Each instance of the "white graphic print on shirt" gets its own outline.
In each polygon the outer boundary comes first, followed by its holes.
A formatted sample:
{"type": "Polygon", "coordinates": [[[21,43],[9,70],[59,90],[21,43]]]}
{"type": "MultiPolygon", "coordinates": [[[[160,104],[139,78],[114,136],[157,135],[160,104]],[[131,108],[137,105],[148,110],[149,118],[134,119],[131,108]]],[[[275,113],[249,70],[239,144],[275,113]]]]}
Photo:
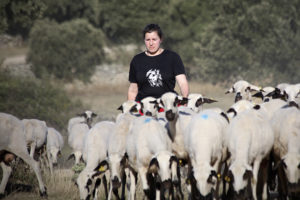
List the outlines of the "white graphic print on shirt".
{"type": "Polygon", "coordinates": [[[149,82],[152,87],[159,87],[163,85],[162,81],[162,77],[159,70],[157,69],[150,69],[146,74],[146,76],[149,82]]]}

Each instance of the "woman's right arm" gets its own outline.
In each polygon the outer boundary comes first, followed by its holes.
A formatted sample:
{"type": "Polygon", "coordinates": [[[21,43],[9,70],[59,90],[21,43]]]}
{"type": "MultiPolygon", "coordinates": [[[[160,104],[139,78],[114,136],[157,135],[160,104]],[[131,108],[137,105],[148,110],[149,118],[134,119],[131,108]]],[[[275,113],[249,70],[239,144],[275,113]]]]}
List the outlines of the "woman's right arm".
{"type": "Polygon", "coordinates": [[[128,100],[135,100],[136,97],[138,93],[138,87],[137,83],[130,83],[128,90],[128,100]]]}

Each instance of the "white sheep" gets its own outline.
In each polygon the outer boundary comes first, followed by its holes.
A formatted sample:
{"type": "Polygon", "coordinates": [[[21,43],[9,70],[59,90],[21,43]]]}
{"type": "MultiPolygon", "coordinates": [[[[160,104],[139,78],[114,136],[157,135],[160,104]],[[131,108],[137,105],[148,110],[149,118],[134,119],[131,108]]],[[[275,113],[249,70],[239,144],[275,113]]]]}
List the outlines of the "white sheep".
{"type": "Polygon", "coordinates": [[[228,125],[228,119],[218,111],[211,109],[206,109],[197,114],[193,116],[189,125],[188,128],[187,134],[185,134],[185,146],[189,154],[193,170],[192,171],[192,175],[190,175],[189,179],[195,179],[195,181],[190,181],[192,186],[192,196],[195,198],[209,198],[213,194],[212,190],[216,191],[217,183],[217,173],[220,173],[219,167],[222,159],[224,144],[224,133],[228,125]],[[195,187],[196,187],[198,191],[193,191],[195,187]]]}
{"type": "MultiPolygon", "coordinates": [[[[140,105],[136,102],[131,101],[127,101],[122,104],[122,108],[126,112],[119,115],[115,127],[112,131],[108,143],[108,151],[107,159],[110,172],[110,189],[108,199],[112,198],[111,197],[111,192],[114,191],[114,194],[118,196],[118,189],[121,185],[124,187],[124,182],[122,183],[125,171],[126,164],[125,166],[124,156],[126,151],[126,140],[131,127],[133,122],[137,117],[140,105]]],[[[122,197],[124,195],[122,192],[122,197]]]]}
{"type": "Polygon", "coordinates": [[[49,164],[51,174],[53,174],[53,165],[56,165],[57,163],[57,156],[62,153],[61,152],[64,145],[64,140],[61,134],[55,129],[51,127],[48,127],[47,142],[46,146],[47,156],[49,164]]]}
{"type": "Polygon", "coordinates": [[[85,123],[75,123],[77,124],[73,124],[70,128],[70,132],[68,136],[68,143],[69,145],[72,149],[72,153],[70,154],[68,159],[71,159],[74,155],[75,160],[75,164],[78,164],[82,158],[83,150],[83,143],[85,135],[90,131],[89,126],[85,123]]]}
{"type": "MultiPolygon", "coordinates": [[[[19,157],[33,169],[38,180],[40,191],[40,196],[47,196],[46,188],[42,180],[41,172],[40,170],[39,163],[32,158],[29,154],[27,150],[27,145],[24,130],[25,129],[23,123],[19,119],[12,115],[5,113],[0,113],[0,152],[5,151],[9,152],[19,157]]],[[[7,182],[12,170],[10,166],[4,163],[3,160],[0,160],[3,171],[3,175],[0,187],[0,195],[3,195],[4,193],[7,182]]]]}
{"type": "MultiPolygon", "coordinates": [[[[152,184],[148,185],[149,175],[155,174],[155,179],[156,183],[161,185],[161,194],[162,196],[166,195],[165,191],[171,188],[171,182],[178,182],[177,169],[177,161],[176,157],[172,153],[171,142],[168,136],[165,128],[155,119],[151,117],[143,116],[136,119],[129,134],[127,138],[126,151],[128,155],[129,164],[131,168],[138,172],[141,178],[142,186],[145,193],[149,198],[154,198],[154,193],[152,192],[151,185],[152,184]],[[147,178],[147,173],[148,175],[148,181],[147,178]]],[[[130,199],[134,199],[135,195],[135,177],[133,172],[131,169],[130,174],[130,199]]],[[[160,192],[158,189],[156,192],[156,196],[159,200],[160,196],[160,192]]]]}
{"type": "Polygon", "coordinates": [[[27,145],[30,147],[30,155],[33,159],[34,154],[36,149],[40,149],[43,145],[46,145],[47,133],[48,129],[45,121],[43,121],[36,119],[24,119],[22,120],[21,120],[24,125],[25,131],[25,136],[27,145]]]}
{"type": "Polygon", "coordinates": [[[252,100],[251,96],[251,92],[254,91],[260,91],[260,88],[256,86],[251,84],[248,82],[244,80],[240,80],[236,82],[235,82],[232,87],[228,90],[227,90],[225,94],[231,93],[235,93],[236,94],[235,98],[235,102],[240,101],[238,100],[245,99],[250,101],[252,100]]]}
{"type": "Polygon", "coordinates": [[[91,128],[93,120],[93,118],[97,116],[98,115],[93,112],[89,110],[86,110],[85,112],[78,114],[77,115],[77,116],[70,119],[69,118],[68,125],[68,134],[72,133],[71,132],[71,127],[75,124],[83,123],[87,124],[89,128],[91,128]]]}
{"type": "MultiPolygon", "coordinates": [[[[295,188],[297,188],[297,184],[300,179],[300,173],[299,169],[300,157],[300,112],[297,108],[293,107],[283,107],[274,113],[274,115],[271,120],[272,127],[275,135],[274,149],[275,161],[275,166],[281,165],[285,173],[288,183],[287,185],[288,195],[292,195],[295,188]]],[[[287,183],[283,183],[284,186],[287,183]]]]}
{"type": "Polygon", "coordinates": [[[84,145],[83,158],[86,164],[85,168],[83,170],[79,175],[76,181],[79,189],[80,195],[81,200],[89,198],[94,193],[94,199],[98,198],[97,197],[97,187],[101,180],[100,178],[96,180],[94,178],[96,172],[94,170],[99,166],[99,162],[102,166],[103,163],[104,170],[102,167],[98,170],[102,177],[107,168],[107,164],[105,166],[107,153],[108,143],[109,137],[111,133],[115,126],[115,123],[110,121],[102,121],[97,123],[91,128],[86,136],[84,141],[84,145]]]}
{"type": "MultiPolygon", "coordinates": [[[[228,149],[231,154],[231,163],[229,169],[229,173],[232,181],[231,184],[233,185],[234,193],[237,197],[241,198],[245,197],[241,195],[251,195],[250,191],[247,190],[247,187],[251,181],[252,191],[252,198],[257,199],[256,193],[256,189],[258,177],[258,173],[260,165],[263,159],[267,158],[273,146],[274,142],[274,135],[270,124],[268,120],[265,116],[264,110],[249,109],[239,114],[231,120],[227,130],[226,141],[228,149]]],[[[266,186],[264,183],[264,194],[266,194],[266,186]]]]}

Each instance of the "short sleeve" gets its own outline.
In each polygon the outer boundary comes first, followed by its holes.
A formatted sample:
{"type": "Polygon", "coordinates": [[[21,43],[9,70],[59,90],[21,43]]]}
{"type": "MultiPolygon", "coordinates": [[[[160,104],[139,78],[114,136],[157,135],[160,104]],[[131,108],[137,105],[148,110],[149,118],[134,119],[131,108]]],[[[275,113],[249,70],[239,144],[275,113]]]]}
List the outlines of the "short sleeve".
{"type": "Polygon", "coordinates": [[[132,60],[130,64],[129,75],[129,82],[133,83],[137,83],[135,71],[134,66],[134,60],[132,60]]]}
{"type": "Polygon", "coordinates": [[[183,63],[179,55],[175,53],[174,54],[174,75],[176,76],[181,74],[185,74],[185,71],[183,63]]]}

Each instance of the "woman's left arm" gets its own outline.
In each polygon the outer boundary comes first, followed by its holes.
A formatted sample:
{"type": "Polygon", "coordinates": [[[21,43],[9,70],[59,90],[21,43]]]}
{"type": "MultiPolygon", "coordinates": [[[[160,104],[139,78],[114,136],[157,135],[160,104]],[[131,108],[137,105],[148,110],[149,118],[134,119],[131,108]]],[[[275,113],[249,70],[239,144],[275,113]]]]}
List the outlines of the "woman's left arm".
{"type": "Polygon", "coordinates": [[[182,96],[187,98],[189,94],[189,87],[187,79],[185,74],[180,74],[176,76],[176,80],[179,86],[180,90],[182,96]]]}

